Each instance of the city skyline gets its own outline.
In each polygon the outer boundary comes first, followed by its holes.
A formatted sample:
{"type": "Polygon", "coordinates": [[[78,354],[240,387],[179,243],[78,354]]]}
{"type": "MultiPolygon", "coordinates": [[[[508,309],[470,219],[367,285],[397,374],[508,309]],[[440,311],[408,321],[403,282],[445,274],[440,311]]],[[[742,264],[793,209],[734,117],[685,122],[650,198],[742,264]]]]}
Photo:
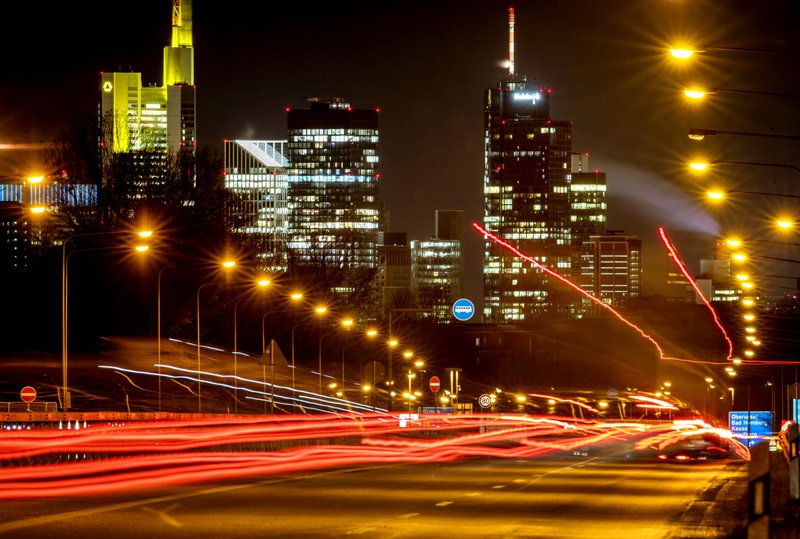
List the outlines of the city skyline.
{"type": "MultiPolygon", "coordinates": [[[[682,38],[723,46],[796,52],[798,7],[779,1],[761,3],[757,11],[745,3],[675,2],[561,2],[554,4],[443,1],[431,5],[416,3],[371,5],[355,2],[305,12],[298,7],[281,6],[270,12],[267,23],[249,13],[245,3],[195,4],[194,19],[199,144],[221,147],[223,138],[283,139],[286,131],[286,107],[301,107],[305,96],[340,96],[360,108],[381,107],[381,197],[391,215],[390,231],[406,232],[411,239],[433,236],[435,209],[464,209],[466,222],[482,221],[482,93],[502,78],[507,47],[507,8],[513,4],[517,15],[516,48],[517,72],[528,77],[529,84],[552,87],[552,118],[573,121],[573,150],[590,154],[590,167],[608,174],[608,227],[643,238],[643,293],[658,293],[671,263],[657,239],[657,226],[664,226],[693,270],[713,252],[713,240],[730,218],[705,206],[684,164],[699,149],[713,158],[791,164],[793,145],[784,141],[723,137],[697,144],[685,137],[690,127],[792,134],[798,119],[790,98],[719,95],[702,106],[685,103],[679,95],[679,79],[704,75],[709,86],[793,93],[799,86],[791,55],[705,54],[696,68],[680,69],[665,56],[669,42],[682,38]]],[[[142,83],[161,84],[161,50],[169,40],[169,2],[152,2],[144,9],[126,11],[97,2],[88,2],[77,19],[66,6],[54,6],[44,15],[26,19],[40,21],[36,38],[50,50],[44,58],[23,46],[22,28],[9,28],[3,38],[5,49],[17,51],[0,84],[0,101],[6,104],[0,128],[0,145],[47,144],[75,113],[96,111],[98,72],[124,68],[142,72],[142,83]]],[[[797,186],[791,171],[730,167],[730,179],[738,189],[784,192],[797,186]]],[[[481,296],[481,238],[468,229],[466,294],[476,300],[481,296]]],[[[0,151],[0,175],[23,174],[34,164],[37,154],[7,149],[0,151]]]]}

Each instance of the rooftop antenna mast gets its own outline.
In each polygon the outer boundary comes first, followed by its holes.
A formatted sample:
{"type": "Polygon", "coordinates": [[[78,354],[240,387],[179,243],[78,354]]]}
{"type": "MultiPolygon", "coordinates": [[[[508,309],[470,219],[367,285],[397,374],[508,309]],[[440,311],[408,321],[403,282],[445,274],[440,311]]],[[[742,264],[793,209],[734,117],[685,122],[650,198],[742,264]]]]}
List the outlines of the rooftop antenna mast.
{"type": "Polygon", "coordinates": [[[514,31],[515,21],[514,8],[509,6],[509,51],[508,62],[509,70],[509,74],[513,79],[514,73],[514,31]]]}

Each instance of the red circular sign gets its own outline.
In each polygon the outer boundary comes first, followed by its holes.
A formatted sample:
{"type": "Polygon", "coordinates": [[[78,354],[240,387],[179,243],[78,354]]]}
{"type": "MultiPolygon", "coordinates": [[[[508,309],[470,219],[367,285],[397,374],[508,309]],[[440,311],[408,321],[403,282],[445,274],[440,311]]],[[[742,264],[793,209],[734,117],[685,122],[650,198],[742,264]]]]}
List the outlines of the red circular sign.
{"type": "Polygon", "coordinates": [[[429,386],[431,390],[432,391],[437,393],[440,388],[440,384],[441,386],[440,379],[436,376],[432,376],[429,381],[429,386]]]}
{"type": "Polygon", "coordinates": [[[25,386],[21,391],[20,395],[22,400],[27,403],[33,402],[37,395],[35,388],[29,386],[25,386]]]}

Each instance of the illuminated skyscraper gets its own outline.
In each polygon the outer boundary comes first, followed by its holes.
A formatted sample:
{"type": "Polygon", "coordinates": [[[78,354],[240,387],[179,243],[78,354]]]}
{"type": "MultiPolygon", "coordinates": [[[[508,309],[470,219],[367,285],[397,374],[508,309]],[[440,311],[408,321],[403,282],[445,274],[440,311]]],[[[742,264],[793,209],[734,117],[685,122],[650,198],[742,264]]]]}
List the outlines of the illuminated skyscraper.
{"type": "Polygon", "coordinates": [[[236,195],[236,202],[228,211],[231,230],[236,233],[246,235],[256,247],[256,254],[261,268],[270,271],[286,270],[287,264],[287,254],[286,250],[288,223],[287,193],[288,189],[288,161],[285,156],[287,141],[225,140],[224,148],[225,187],[236,195]]]}
{"type": "MultiPolygon", "coordinates": [[[[484,164],[484,221],[486,229],[510,242],[545,266],[567,276],[571,276],[571,233],[569,179],[572,150],[572,124],[568,121],[559,121],[550,119],[549,90],[529,88],[525,77],[515,74],[513,48],[514,14],[513,7],[509,12],[509,71],[507,77],[485,93],[484,110],[485,147],[484,164]]],[[[492,323],[542,319],[572,315],[577,301],[573,293],[545,273],[488,240],[485,244],[484,269],[484,320],[492,323]]]]}
{"type": "Polygon", "coordinates": [[[288,141],[286,155],[289,161],[289,251],[298,261],[339,266],[346,269],[376,269],[378,265],[378,234],[383,231],[383,205],[378,199],[379,172],[378,144],[379,140],[378,111],[374,109],[354,109],[341,98],[308,98],[310,109],[289,110],[287,115],[288,141]]]}
{"type": "Polygon", "coordinates": [[[163,48],[163,85],[143,86],[140,72],[119,72],[101,73],[100,89],[101,93],[100,113],[106,129],[106,146],[116,153],[143,151],[161,153],[195,152],[196,147],[194,65],[194,51],[192,41],[192,15],[191,0],[172,0],[172,35],[170,45],[163,48]]]}

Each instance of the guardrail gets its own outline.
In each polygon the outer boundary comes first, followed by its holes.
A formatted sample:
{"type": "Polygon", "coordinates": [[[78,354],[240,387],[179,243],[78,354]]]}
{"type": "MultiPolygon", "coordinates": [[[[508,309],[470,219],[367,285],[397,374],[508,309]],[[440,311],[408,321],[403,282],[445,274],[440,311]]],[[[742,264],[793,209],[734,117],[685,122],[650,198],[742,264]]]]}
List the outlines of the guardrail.
{"type": "Polygon", "coordinates": [[[752,539],[778,537],[776,528],[780,528],[786,521],[793,522],[799,509],[798,502],[800,498],[800,471],[798,467],[798,425],[792,422],[779,434],[780,452],[770,451],[769,442],[762,442],[752,447],[748,471],[748,517],[747,538],[752,539]]]}
{"type": "Polygon", "coordinates": [[[28,413],[45,412],[43,413],[52,412],[56,412],[58,409],[58,402],[36,401],[29,403],[15,401],[13,402],[0,402],[0,408],[5,409],[6,413],[19,412],[28,413]]]}

